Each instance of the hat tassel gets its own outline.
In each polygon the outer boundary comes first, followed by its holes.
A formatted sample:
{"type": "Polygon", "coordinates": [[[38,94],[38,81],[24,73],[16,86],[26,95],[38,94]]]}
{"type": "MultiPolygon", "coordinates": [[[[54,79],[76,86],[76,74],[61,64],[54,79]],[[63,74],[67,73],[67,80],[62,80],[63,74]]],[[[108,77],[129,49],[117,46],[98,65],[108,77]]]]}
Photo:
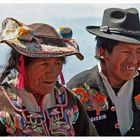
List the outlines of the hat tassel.
{"type": "Polygon", "coordinates": [[[64,85],[65,85],[65,81],[62,71],[60,73],[61,84],[64,85]]]}
{"type": "Polygon", "coordinates": [[[22,54],[20,57],[21,67],[20,68],[19,79],[17,85],[18,90],[19,89],[22,89],[24,86],[24,79],[25,71],[24,58],[22,54]]]}

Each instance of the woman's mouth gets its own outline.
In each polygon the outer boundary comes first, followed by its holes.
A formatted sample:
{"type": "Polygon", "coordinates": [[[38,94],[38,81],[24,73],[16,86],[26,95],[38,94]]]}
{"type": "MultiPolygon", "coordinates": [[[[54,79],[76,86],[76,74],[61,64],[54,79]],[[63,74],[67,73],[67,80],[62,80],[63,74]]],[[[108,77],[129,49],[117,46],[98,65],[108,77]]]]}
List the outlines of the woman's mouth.
{"type": "Polygon", "coordinates": [[[49,85],[53,85],[55,83],[52,81],[44,81],[45,84],[49,85]]]}

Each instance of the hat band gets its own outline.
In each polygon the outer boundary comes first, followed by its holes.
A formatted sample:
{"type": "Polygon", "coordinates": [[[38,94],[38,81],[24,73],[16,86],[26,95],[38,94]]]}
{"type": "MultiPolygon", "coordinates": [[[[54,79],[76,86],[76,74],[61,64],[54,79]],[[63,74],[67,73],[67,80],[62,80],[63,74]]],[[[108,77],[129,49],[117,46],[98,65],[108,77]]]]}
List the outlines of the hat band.
{"type": "Polygon", "coordinates": [[[140,31],[127,30],[123,28],[111,28],[107,26],[101,26],[100,29],[101,32],[110,33],[122,34],[129,35],[140,35],[140,31]]]}

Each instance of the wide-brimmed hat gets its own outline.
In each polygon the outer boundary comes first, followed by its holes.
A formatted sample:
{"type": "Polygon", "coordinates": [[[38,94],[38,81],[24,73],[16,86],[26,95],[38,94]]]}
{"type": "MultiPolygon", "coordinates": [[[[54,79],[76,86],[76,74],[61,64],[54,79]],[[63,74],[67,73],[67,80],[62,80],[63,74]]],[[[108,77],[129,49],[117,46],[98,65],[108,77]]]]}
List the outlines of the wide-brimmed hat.
{"type": "Polygon", "coordinates": [[[79,52],[79,48],[77,43],[76,43],[74,39],[70,39],[69,41],[65,42],[63,38],[59,34],[53,27],[47,24],[39,23],[35,23],[30,25],[26,25],[20,22],[13,18],[7,18],[3,21],[2,26],[2,28],[0,36],[0,43],[5,43],[7,44],[18,51],[21,54],[31,57],[41,57],[45,58],[56,57],[62,57],[71,55],[75,55],[81,60],[84,58],[82,54],[79,52]]]}
{"type": "Polygon", "coordinates": [[[140,27],[139,14],[137,10],[138,9],[132,8],[127,9],[113,8],[108,8],[110,9],[106,9],[104,12],[102,23],[102,25],[100,26],[88,26],[86,27],[87,31],[94,35],[99,36],[101,37],[115,40],[128,43],[140,44],[140,27]]]}

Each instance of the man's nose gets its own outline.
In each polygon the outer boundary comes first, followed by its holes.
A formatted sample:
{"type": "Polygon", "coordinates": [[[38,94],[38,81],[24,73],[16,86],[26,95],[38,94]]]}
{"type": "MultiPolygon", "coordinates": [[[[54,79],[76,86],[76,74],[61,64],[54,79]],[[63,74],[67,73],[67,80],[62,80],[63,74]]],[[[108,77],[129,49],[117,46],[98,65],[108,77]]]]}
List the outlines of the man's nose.
{"type": "Polygon", "coordinates": [[[136,53],[131,53],[130,55],[129,53],[128,59],[127,59],[129,63],[136,64],[140,58],[138,57],[136,53]]]}

